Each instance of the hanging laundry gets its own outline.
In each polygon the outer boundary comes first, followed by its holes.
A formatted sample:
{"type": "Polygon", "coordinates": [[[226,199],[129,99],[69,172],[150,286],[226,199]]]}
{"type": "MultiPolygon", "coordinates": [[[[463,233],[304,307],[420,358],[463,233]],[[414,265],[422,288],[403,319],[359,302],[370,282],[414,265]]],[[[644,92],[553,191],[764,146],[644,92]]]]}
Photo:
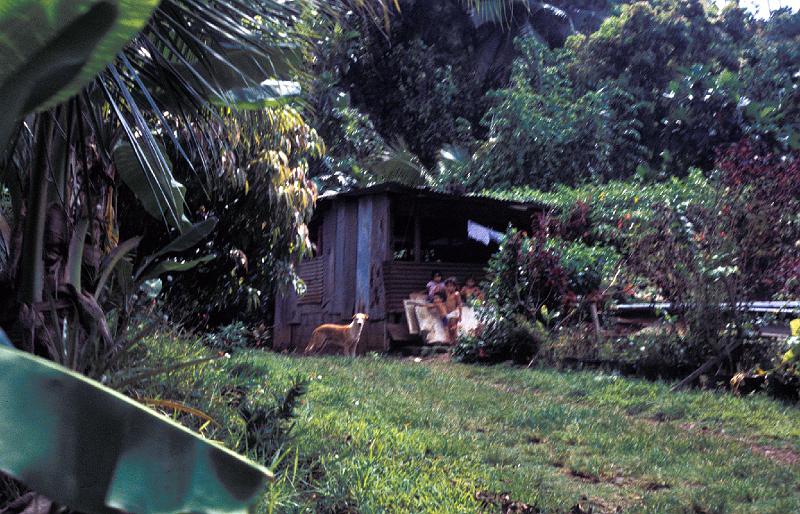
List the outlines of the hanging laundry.
{"type": "Polygon", "coordinates": [[[473,239],[487,245],[492,241],[500,243],[503,237],[502,233],[494,230],[468,219],[467,229],[469,238],[473,239]]]}

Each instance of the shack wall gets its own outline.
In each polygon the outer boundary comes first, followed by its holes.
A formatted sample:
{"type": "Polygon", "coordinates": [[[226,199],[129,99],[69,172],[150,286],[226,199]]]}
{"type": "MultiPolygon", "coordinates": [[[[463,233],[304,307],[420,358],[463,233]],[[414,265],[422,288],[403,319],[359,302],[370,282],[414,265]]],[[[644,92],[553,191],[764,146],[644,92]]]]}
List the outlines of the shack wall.
{"type": "MultiPolygon", "coordinates": [[[[374,252],[366,236],[372,233],[372,226],[386,225],[379,220],[373,224],[373,203],[379,211],[384,202],[361,201],[366,199],[336,199],[321,215],[321,251],[313,258],[302,262],[298,267],[298,274],[305,280],[309,294],[301,298],[292,291],[275,300],[274,348],[278,350],[302,351],[315,328],[324,323],[349,323],[360,300],[368,301],[371,284],[369,279],[374,268],[369,260],[374,256],[383,255],[382,251],[374,252]],[[359,270],[360,265],[367,271],[362,274],[359,270]]],[[[362,342],[375,349],[372,343],[374,328],[368,327],[362,342]]]]}
{"type": "MultiPolygon", "coordinates": [[[[313,259],[301,263],[298,270],[302,279],[314,282],[308,290],[313,293],[301,299],[292,291],[275,300],[274,346],[276,350],[302,351],[315,328],[324,323],[349,323],[354,313],[363,312],[370,316],[358,348],[359,353],[389,350],[389,321],[397,322],[397,315],[402,313],[402,301],[410,291],[422,289],[432,269],[439,269],[447,275],[453,274],[462,279],[469,275],[482,276],[482,265],[463,263],[418,263],[392,262],[392,213],[413,213],[415,197],[396,196],[393,203],[388,191],[360,195],[343,195],[326,201],[323,210],[318,211],[322,243],[320,252],[313,259]]],[[[481,215],[496,217],[498,213],[495,207],[475,203],[474,199],[463,199],[461,207],[469,210],[470,216],[480,220],[481,215]]],[[[530,222],[531,212],[507,209],[504,213],[511,222],[523,224],[530,222]]],[[[424,208],[452,210],[452,205],[446,207],[437,201],[424,208]]]]}

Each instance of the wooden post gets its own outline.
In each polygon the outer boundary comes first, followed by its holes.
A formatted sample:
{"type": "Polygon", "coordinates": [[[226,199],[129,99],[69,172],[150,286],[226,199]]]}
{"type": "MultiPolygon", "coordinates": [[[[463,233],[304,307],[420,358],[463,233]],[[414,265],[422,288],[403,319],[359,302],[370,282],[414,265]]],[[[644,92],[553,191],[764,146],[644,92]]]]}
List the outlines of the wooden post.
{"type": "Polygon", "coordinates": [[[414,217],[414,262],[418,263],[422,262],[422,258],[421,254],[422,250],[421,231],[421,223],[420,216],[415,214],[414,217]]]}
{"type": "Polygon", "coordinates": [[[589,307],[594,327],[595,333],[595,341],[599,340],[600,336],[601,330],[597,306],[597,302],[591,302],[589,307]]]}
{"type": "Polygon", "coordinates": [[[721,353],[708,361],[677,384],[672,387],[670,391],[674,392],[679,390],[690,384],[701,375],[712,368],[714,366],[720,363],[723,359],[727,357],[741,345],[741,340],[736,340],[725,347],[721,353]]]}

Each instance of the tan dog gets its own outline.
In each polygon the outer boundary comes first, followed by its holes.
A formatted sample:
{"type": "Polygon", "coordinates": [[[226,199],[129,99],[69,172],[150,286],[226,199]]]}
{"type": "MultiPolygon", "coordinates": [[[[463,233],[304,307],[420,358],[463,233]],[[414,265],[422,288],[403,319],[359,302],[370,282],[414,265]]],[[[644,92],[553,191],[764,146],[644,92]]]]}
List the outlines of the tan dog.
{"type": "Polygon", "coordinates": [[[358,313],[354,315],[352,322],[348,325],[324,324],[319,326],[314,330],[310,339],[304,351],[305,355],[321,351],[329,344],[333,344],[341,348],[345,355],[355,357],[358,343],[368,315],[362,313],[358,313]]]}

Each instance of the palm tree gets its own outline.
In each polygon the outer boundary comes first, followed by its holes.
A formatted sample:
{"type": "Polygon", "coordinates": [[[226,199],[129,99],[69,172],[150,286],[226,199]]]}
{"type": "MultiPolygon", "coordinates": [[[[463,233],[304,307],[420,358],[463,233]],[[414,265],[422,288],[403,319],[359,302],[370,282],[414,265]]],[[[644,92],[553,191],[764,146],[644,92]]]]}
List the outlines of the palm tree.
{"type": "MultiPolygon", "coordinates": [[[[214,227],[213,219],[190,223],[182,186],[174,179],[170,157],[185,161],[195,172],[213,177],[212,163],[225,151],[228,138],[219,136],[229,125],[222,121],[228,113],[274,105],[298,93],[299,84],[288,79],[297,74],[294,65],[307,39],[296,30],[301,3],[273,0],[97,0],[21,0],[14,9],[0,10],[0,100],[5,108],[0,118],[0,194],[5,190],[11,200],[0,208],[0,322],[18,346],[91,374],[99,374],[128,341],[121,337],[125,323],[109,327],[106,311],[126,312],[135,283],[160,271],[186,268],[185,261],[164,267],[164,258],[195,245],[214,227]],[[134,272],[124,257],[138,245],[138,239],[120,242],[116,210],[118,186],[123,182],[135,193],[145,211],[161,217],[175,240],[150,258],[140,260],[142,266],[134,272]],[[113,286],[123,293],[114,303],[108,293],[113,286]]],[[[328,14],[338,7],[388,12],[385,3],[344,0],[319,7],[328,14]]]]}
{"type": "Polygon", "coordinates": [[[412,31],[427,40],[434,36],[442,40],[465,42],[462,36],[468,34],[469,45],[474,45],[474,67],[477,79],[482,83],[489,77],[505,74],[515,56],[514,41],[517,37],[526,36],[536,37],[552,47],[561,46],[569,35],[576,31],[569,12],[553,5],[535,0],[451,0],[444,2],[437,0],[406,0],[400,4],[402,15],[411,20],[410,26],[412,31]],[[442,16],[449,17],[447,23],[442,24],[442,16]]]}

